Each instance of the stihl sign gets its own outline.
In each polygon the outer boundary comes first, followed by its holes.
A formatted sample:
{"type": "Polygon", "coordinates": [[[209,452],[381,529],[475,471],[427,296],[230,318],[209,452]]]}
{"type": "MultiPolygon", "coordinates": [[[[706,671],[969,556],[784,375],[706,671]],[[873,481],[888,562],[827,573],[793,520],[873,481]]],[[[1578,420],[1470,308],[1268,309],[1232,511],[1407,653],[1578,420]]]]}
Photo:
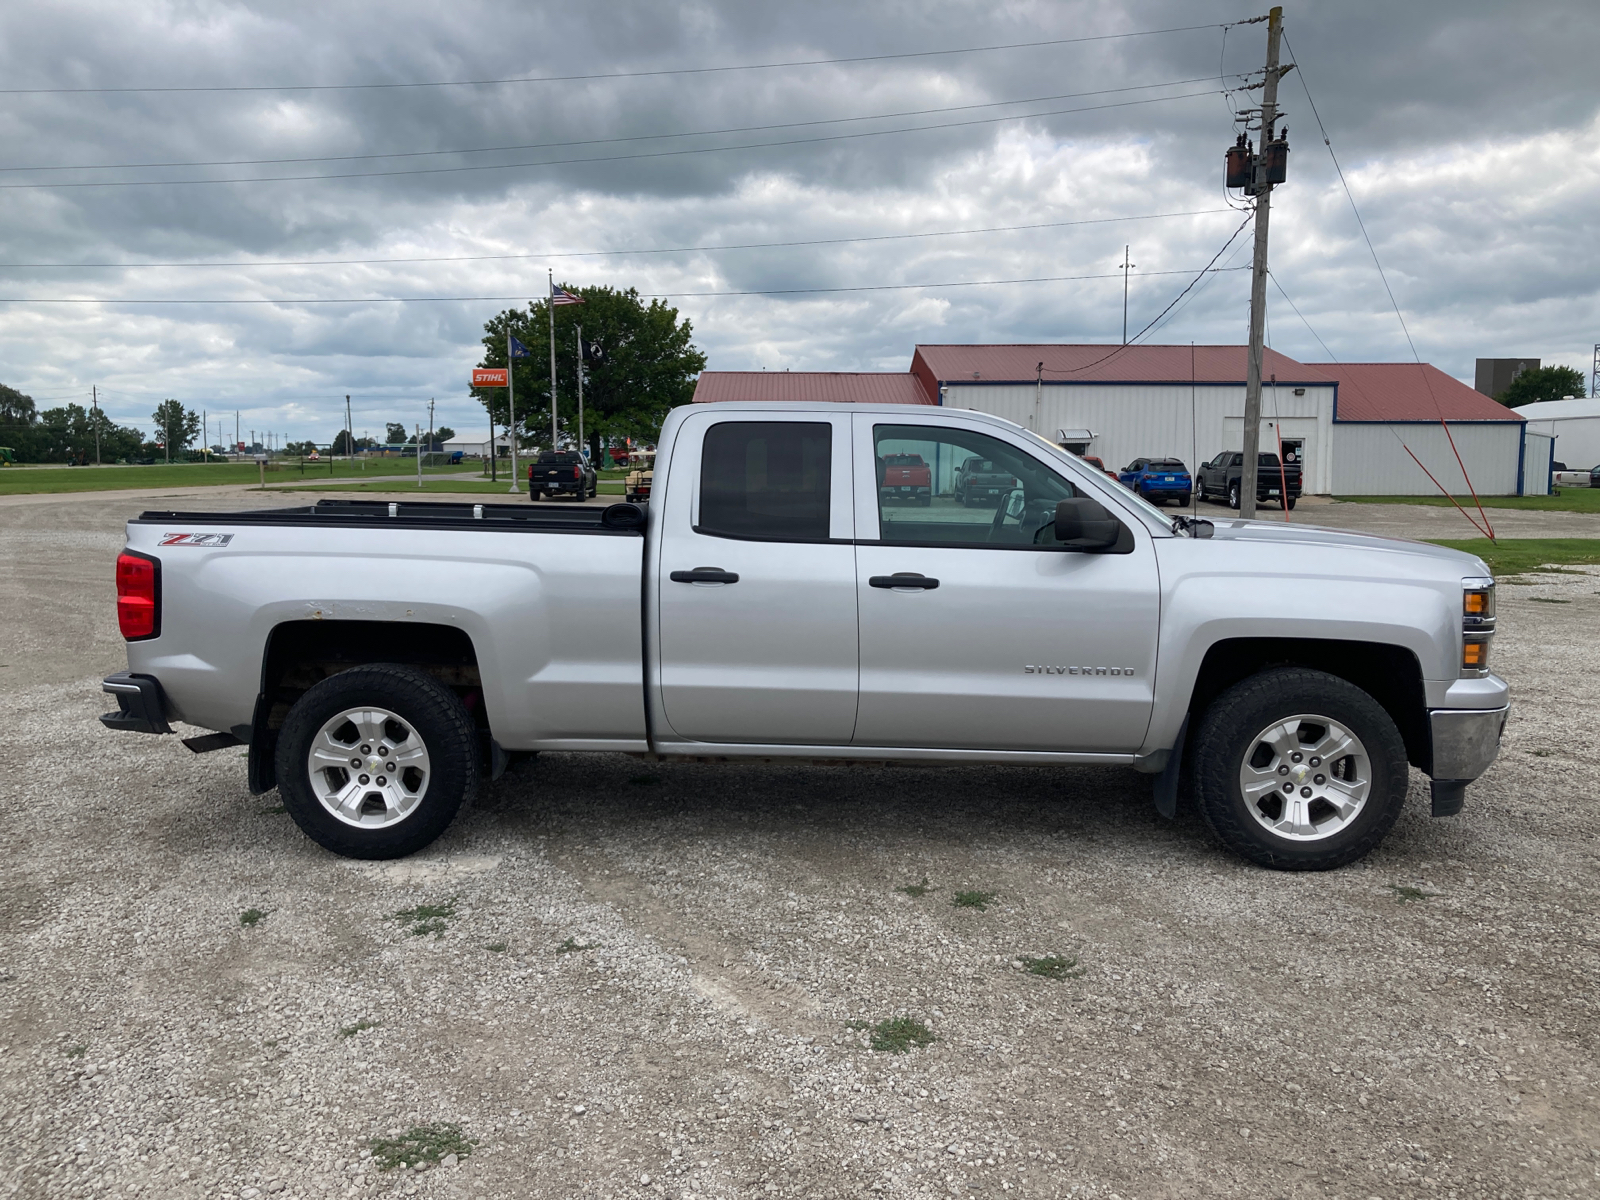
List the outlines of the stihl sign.
{"type": "Polygon", "coordinates": [[[508,386],[508,370],[504,368],[496,369],[476,368],[471,371],[471,387],[501,387],[508,386]]]}

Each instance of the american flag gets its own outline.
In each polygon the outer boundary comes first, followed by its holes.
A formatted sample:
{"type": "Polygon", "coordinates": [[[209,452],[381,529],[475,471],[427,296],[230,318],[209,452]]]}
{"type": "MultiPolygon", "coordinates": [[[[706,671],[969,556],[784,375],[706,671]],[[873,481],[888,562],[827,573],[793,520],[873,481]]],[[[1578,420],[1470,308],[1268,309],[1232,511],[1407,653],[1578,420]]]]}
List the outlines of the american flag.
{"type": "Polygon", "coordinates": [[[585,302],[581,297],[569,292],[563,288],[551,283],[550,305],[581,304],[585,302]]]}

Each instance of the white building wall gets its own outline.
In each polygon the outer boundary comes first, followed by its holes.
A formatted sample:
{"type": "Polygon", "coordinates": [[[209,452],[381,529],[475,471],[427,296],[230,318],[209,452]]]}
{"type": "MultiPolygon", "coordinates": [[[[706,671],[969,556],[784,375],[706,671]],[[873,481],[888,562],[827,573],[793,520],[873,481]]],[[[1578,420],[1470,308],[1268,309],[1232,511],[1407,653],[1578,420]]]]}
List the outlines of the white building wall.
{"type": "MultiPolygon", "coordinates": [[[[1182,459],[1192,469],[1221,452],[1242,445],[1244,386],[1238,385],[1140,384],[1065,384],[1046,381],[1041,389],[1029,384],[950,384],[945,397],[945,406],[970,408],[1004,417],[1053,440],[1057,429],[1090,429],[1096,437],[1088,450],[1115,471],[1140,456],[1170,456],[1182,459]]],[[[1333,484],[1333,384],[1304,386],[1304,395],[1295,396],[1293,386],[1263,387],[1261,450],[1274,451],[1280,425],[1283,436],[1303,438],[1305,454],[1303,490],[1310,493],[1328,493],[1333,484]]]]}
{"type": "Polygon", "coordinates": [[[1573,470],[1588,469],[1600,464],[1600,416],[1550,419],[1529,418],[1528,424],[1529,432],[1536,431],[1555,438],[1554,458],[1567,464],[1568,468],[1573,470]]]}
{"type": "Polygon", "coordinates": [[[1551,473],[1556,441],[1549,433],[1539,432],[1533,428],[1533,423],[1529,422],[1524,428],[1523,482],[1522,495],[1550,495],[1551,473]]]}
{"type": "MultiPolygon", "coordinates": [[[[1453,495],[1466,495],[1469,490],[1443,427],[1437,424],[1338,423],[1333,426],[1333,459],[1332,490],[1334,495],[1437,495],[1437,488],[1405,451],[1402,440],[1440,484],[1453,495]]],[[[1508,422],[1450,423],[1450,432],[1471,477],[1472,488],[1480,495],[1517,494],[1522,424],[1508,422]]]]}

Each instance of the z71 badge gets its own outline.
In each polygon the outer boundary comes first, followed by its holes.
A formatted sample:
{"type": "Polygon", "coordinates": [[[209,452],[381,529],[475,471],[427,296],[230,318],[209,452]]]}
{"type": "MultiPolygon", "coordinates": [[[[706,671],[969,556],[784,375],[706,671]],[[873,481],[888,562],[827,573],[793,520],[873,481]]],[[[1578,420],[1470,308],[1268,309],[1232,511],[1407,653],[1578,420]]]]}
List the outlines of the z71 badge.
{"type": "Polygon", "coordinates": [[[158,544],[163,547],[168,546],[225,547],[233,540],[233,534],[211,533],[166,533],[158,544]]]}

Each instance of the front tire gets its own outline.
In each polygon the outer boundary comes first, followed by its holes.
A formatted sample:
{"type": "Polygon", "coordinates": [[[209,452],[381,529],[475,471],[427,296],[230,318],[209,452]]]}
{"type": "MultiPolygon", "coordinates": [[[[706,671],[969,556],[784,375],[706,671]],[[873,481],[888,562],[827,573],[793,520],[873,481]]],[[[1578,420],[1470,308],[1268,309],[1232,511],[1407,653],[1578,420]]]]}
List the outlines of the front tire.
{"type": "Polygon", "coordinates": [[[330,676],[306,691],[289,711],[279,737],[276,759],[280,795],[290,816],[308,837],[335,854],[358,859],[393,859],[414,853],[436,840],[476,791],[478,780],[477,738],[472,721],[458,697],[435,679],[411,667],[394,664],[372,664],[330,676]]]}
{"type": "Polygon", "coordinates": [[[1239,510],[1241,506],[1240,491],[1240,487],[1238,483],[1234,483],[1229,485],[1227,496],[1227,503],[1229,508],[1235,510],[1239,510]]]}
{"type": "Polygon", "coordinates": [[[1257,865],[1280,870],[1329,870],[1363,858],[1385,838],[1403,806],[1407,784],[1407,756],[1403,740],[1392,718],[1370,695],[1345,680],[1320,671],[1293,667],[1268,670],[1246,679],[1218,697],[1207,710],[1198,731],[1194,761],[1195,796],[1203,819],[1224,846],[1257,865]]]}

